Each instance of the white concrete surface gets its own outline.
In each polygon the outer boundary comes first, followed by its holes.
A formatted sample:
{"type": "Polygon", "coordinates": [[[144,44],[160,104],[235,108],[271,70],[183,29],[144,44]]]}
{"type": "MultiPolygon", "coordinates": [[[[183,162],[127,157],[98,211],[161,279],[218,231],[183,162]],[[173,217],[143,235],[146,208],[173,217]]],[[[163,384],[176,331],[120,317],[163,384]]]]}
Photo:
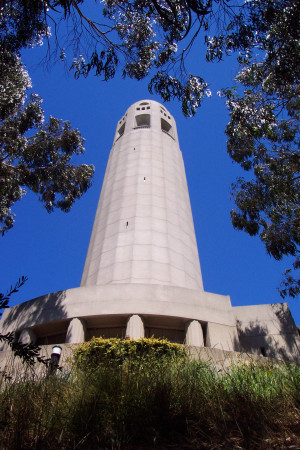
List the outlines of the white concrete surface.
{"type": "Polygon", "coordinates": [[[231,326],[223,324],[212,322],[207,322],[206,343],[206,347],[214,348],[226,351],[239,351],[239,339],[237,333],[236,326],[231,326]]]}

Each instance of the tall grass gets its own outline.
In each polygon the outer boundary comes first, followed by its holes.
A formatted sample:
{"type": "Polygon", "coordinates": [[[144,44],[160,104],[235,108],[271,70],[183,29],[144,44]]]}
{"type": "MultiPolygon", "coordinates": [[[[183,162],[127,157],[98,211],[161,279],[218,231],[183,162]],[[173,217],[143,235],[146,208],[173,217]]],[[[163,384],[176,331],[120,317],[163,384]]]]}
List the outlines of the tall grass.
{"type": "Polygon", "coordinates": [[[200,361],[190,361],[180,355],[162,355],[156,360],[152,357],[128,358],[124,362],[104,360],[95,364],[76,364],[66,373],[59,372],[55,377],[36,377],[34,373],[28,373],[14,381],[2,380],[0,394],[0,449],[91,449],[114,448],[118,449],[149,448],[195,449],[200,448],[295,448],[300,445],[299,413],[300,397],[300,371],[298,365],[240,364],[219,372],[200,361]]]}

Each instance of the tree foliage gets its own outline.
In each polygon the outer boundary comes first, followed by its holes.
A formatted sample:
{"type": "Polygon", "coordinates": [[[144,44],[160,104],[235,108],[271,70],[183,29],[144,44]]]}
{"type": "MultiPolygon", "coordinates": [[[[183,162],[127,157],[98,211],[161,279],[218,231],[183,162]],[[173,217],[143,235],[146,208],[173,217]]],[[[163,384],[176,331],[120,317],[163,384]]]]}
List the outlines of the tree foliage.
{"type": "MultiPolygon", "coordinates": [[[[197,37],[201,35],[203,40],[211,27],[224,30],[228,21],[235,16],[235,7],[239,5],[239,0],[179,0],[175,1],[165,0],[104,0],[94,5],[86,0],[36,0],[32,2],[21,0],[4,1],[9,11],[10,20],[1,27],[7,32],[6,44],[17,50],[50,36],[49,25],[54,35],[55,47],[53,51],[69,64],[74,71],[75,77],[86,76],[91,72],[105,80],[113,78],[119,68],[123,76],[138,80],[150,75],[149,90],[160,94],[163,100],[178,99],[182,102],[183,115],[190,116],[194,114],[205,96],[210,94],[207,83],[202,77],[191,74],[185,66],[185,61],[197,37]],[[65,39],[60,30],[60,24],[67,22],[70,31],[65,39]],[[23,27],[28,20],[28,28],[23,27]],[[67,62],[73,57],[72,63],[67,62]]],[[[49,54],[53,53],[49,41],[49,54]]]]}
{"type": "MultiPolygon", "coordinates": [[[[0,232],[3,234],[14,225],[14,215],[11,208],[16,201],[20,200],[25,193],[27,188],[38,194],[47,211],[51,212],[54,208],[59,208],[64,211],[69,211],[74,201],[82,195],[89,187],[94,170],[92,166],[85,165],[75,166],[71,161],[73,156],[84,153],[83,139],[78,130],[72,129],[69,123],[52,117],[45,123],[42,105],[42,99],[34,93],[27,100],[27,91],[31,86],[31,80],[20,59],[18,52],[22,47],[36,44],[38,40],[47,35],[47,28],[28,13],[28,19],[22,21],[23,17],[14,2],[6,2],[0,10],[0,128],[0,232]]],[[[32,2],[25,2],[30,6],[32,2]]]]}
{"type": "MultiPolygon", "coordinates": [[[[288,295],[295,297],[300,291],[300,281],[293,272],[300,269],[300,178],[299,123],[300,101],[299,95],[300,55],[300,31],[299,27],[300,7],[299,2],[268,1],[251,2],[249,22],[252,26],[252,34],[239,58],[241,68],[235,80],[242,85],[243,89],[224,89],[230,114],[230,121],[226,129],[228,140],[228,152],[231,158],[245,170],[253,174],[253,178],[239,178],[233,186],[233,196],[237,207],[231,213],[232,223],[235,228],[246,231],[250,235],[259,235],[265,246],[268,253],[277,260],[288,254],[296,257],[292,268],[287,270],[280,289],[282,297],[288,295]]],[[[237,42],[241,42],[244,35],[243,27],[237,22],[233,35],[237,42]]]]}
{"type": "Polygon", "coordinates": [[[9,300],[11,295],[19,291],[19,290],[25,283],[28,280],[27,277],[23,276],[20,278],[19,278],[15,285],[10,287],[9,291],[6,294],[0,293],[0,318],[2,315],[1,310],[9,307],[9,300]]]}

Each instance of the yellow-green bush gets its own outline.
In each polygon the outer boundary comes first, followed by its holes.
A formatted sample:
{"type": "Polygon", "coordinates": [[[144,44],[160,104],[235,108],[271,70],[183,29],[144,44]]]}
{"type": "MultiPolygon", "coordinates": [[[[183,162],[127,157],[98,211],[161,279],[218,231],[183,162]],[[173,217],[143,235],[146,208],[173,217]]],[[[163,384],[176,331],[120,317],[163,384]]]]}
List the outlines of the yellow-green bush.
{"type": "Polygon", "coordinates": [[[143,338],[139,339],[128,339],[112,338],[106,339],[93,337],[91,340],[80,345],[75,349],[74,354],[75,363],[80,366],[90,366],[102,364],[106,364],[121,365],[125,362],[132,362],[130,363],[145,361],[160,362],[163,360],[171,360],[175,358],[183,358],[187,355],[184,347],[178,344],[169,342],[167,339],[143,338]]]}

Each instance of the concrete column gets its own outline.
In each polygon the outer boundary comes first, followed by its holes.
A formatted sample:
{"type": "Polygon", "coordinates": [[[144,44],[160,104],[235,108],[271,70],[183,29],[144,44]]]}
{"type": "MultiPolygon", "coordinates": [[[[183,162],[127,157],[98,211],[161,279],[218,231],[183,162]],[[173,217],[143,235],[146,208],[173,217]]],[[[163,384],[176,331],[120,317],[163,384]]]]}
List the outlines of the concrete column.
{"type": "Polygon", "coordinates": [[[130,316],[127,322],[126,332],[126,336],[130,337],[131,339],[135,339],[144,338],[145,333],[144,330],[144,325],[141,317],[140,316],[135,314],[135,315],[130,316]]]}
{"type": "Polygon", "coordinates": [[[84,320],[79,318],[73,318],[70,322],[68,327],[66,339],[66,343],[80,343],[85,342],[86,329],[86,325],[84,320]]]}
{"type": "Polygon", "coordinates": [[[201,347],[204,347],[204,343],[203,332],[201,324],[196,320],[192,320],[186,324],[185,331],[185,341],[186,345],[201,347]]]}
{"type": "Polygon", "coordinates": [[[18,341],[21,344],[35,344],[37,339],[37,337],[36,335],[31,329],[27,328],[21,331],[18,341]]]}
{"type": "Polygon", "coordinates": [[[206,344],[207,347],[215,348],[227,351],[239,351],[239,340],[236,327],[229,326],[216,323],[209,322],[207,323],[206,344]]]}

